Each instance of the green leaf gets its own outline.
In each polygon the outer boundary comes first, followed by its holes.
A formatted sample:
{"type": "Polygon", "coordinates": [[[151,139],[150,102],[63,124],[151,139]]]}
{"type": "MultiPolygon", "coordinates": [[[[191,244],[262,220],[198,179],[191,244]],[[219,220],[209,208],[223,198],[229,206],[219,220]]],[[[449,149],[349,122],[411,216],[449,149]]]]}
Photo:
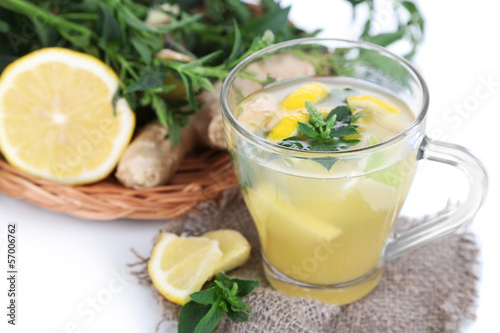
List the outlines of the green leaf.
{"type": "Polygon", "coordinates": [[[6,34],[6,33],[10,31],[10,26],[7,22],[0,20],[0,33],[6,34]]]}
{"type": "Polygon", "coordinates": [[[320,142],[316,142],[310,145],[309,150],[312,151],[327,152],[331,152],[338,151],[338,141],[336,142],[324,143],[320,142]]]}
{"type": "Polygon", "coordinates": [[[356,134],[358,133],[356,128],[353,126],[342,126],[340,127],[336,127],[333,131],[332,130],[330,135],[332,138],[335,137],[340,138],[349,135],[356,134]]]}
{"type": "Polygon", "coordinates": [[[217,297],[217,289],[215,288],[210,288],[208,289],[190,294],[190,298],[194,301],[201,304],[208,305],[214,303],[217,297]]]}
{"type": "Polygon", "coordinates": [[[306,101],[305,104],[306,108],[309,113],[310,117],[310,121],[314,126],[317,130],[321,128],[326,124],[323,116],[317,109],[310,101],[306,101]]]}
{"type": "Polygon", "coordinates": [[[165,71],[160,70],[158,67],[145,67],[141,73],[139,78],[136,82],[132,84],[126,89],[125,93],[129,93],[154,89],[163,87],[163,81],[166,75],[165,71]]]}
{"type": "Polygon", "coordinates": [[[278,143],[280,145],[284,147],[300,150],[309,150],[309,149],[304,147],[303,143],[302,143],[300,138],[296,137],[289,137],[291,138],[287,138],[278,143]]]}
{"type": "Polygon", "coordinates": [[[243,280],[235,278],[231,280],[232,282],[237,284],[238,286],[238,291],[237,296],[240,297],[244,297],[251,293],[260,283],[260,281],[256,280],[243,280]]]}
{"type": "Polygon", "coordinates": [[[327,119],[329,119],[334,116],[336,116],[336,119],[339,124],[350,124],[352,111],[351,110],[348,106],[343,105],[339,106],[338,106],[333,109],[332,110],[327,117],[327,119]]]}
{"type": "Polygon", "coordinates": [[[338,115],[333,115],[332,117],[328,117],[327,119],[326,128],[325,132],[329,134],[331,131],[336,122],[337,116],[338,115]]]}
{"type": "Polygon", "coordinates": [[[274,10],[268,12],[263,15],[248,22],[241,27],[241,31],[250,32],[255,35],[259,35],[263,34],[268,30],[272,31],[275,34],[280,33],[283,29],[287,23],[288,15],[291,7],[287,7],[285,8],[281,8],[274,10]]]}
{"type": "Polygon", "coordinates": [[[222,308],[219,303],[213,303],[209,311],[199,322],[194,331],[196,333],[211,333],[215,329],[222,318],[224,314],[224,310],[222,308]]]}
{"type": "Polygon", "coordinates": [[[308,123],[298,122],[298,127],[300,132],[305,136],[310,139],[317,139],[321,136],[320,135],[316,130],[314,126],[308,123]]]}
{"type": "Polygon", "coordinates": [[[99,9],[99,19],[102,24],[102,28],[101,34],[102,38],[106,41],[119,41],[121,38],[121,32],[119,23],[110,11],[104,4],[100,4],[99,9]]]}
{"type": "Polygon", "coordinates": [[[152,105],[155,112],[162,125],[169,128],[169,137],[173,136],[172,129],[175,126],[170,126],[173,124],[169,124],[167,120],[168,115],[167,112],[167,106],[164,100],[158,96],[154,94],[151,97],[152,101],[152,105]]]}
{"type": "Polygon", "coordinates": [[[135,36],[130,39],[131,44],[132,44],[139,55],[146,65],[150,65],[153,60],[153,53],[150,47],[144,42],[142,38],[135,36]]]}
{"type": "Polygon", "coordinates": [[[194,332],[196,327],[203,317],[207,315],[211,308],[211,306],[203,305],[204,304],[199,304],[193,301],[190,301],[183,306],[180,312],[178,329],[178,333],[190,333],[194,332]]]}
{"type": "Polygon", "coordinates": [[[249,315],[247,312],[243,311],[235,311],[231,309],[229,309],[227,313],[228,317],[233,321],[238,322],[244,322],[248,320],[249,316],[249,315]]]}
{"type": "Polygon", "coordinates": [[[384,47],[388,46],[397,41],[403,38],[406,33],[406,28],[402,28],[392,33],[383,33],[373,36],[368,36],[364,38],[365,41],[373,43],[384,47]]]}
{"type": "Polygon", "coordinates": [[[181,136],[181,129],[180,125],[177,121],[173,123],[172,123],[168,126],[169,128],[168,138],[172,141],[172,145],[175,147],[180,142],[181,136]]]}
{"type": "Polygon", "coordinates": [[[234,36],[233,47],[227,61],[229,63],[237,59],[238,55],[241,54],[241,51],[243,47],[241,33],[237,23],[235,19],[234,22],[234,36]]]}

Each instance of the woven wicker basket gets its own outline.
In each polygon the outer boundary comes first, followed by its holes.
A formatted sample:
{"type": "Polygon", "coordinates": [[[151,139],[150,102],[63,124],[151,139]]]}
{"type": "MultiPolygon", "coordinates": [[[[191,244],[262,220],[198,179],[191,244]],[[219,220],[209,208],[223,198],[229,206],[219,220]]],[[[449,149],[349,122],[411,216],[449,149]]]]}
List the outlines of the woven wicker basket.
{"type": "Polygon", "coordinates": [[[237,186],[236,180],[231,165],[228,153],[209,149],[194,152],[183,161],[179,169],[168,185],[149,189],[137,190],[125,188],[112,176],[100,182],[85,186],[68,186],[30,176],[12,167],[0,156],[0,191],[12,197],[21,198],[46,209],[92,220],[109,220],[121,218],[144,219],[181,219],[190,211],[196,208],[198,204],[207,200],[219,198],[224,190],[237,186]]]}

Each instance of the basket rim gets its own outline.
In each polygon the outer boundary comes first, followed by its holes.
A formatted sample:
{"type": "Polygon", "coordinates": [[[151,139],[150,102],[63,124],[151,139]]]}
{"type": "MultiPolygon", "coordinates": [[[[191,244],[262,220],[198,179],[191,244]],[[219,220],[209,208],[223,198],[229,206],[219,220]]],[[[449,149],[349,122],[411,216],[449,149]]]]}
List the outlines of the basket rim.
{"type": "Polygon", "coordinates": [[[185,218],[188,213],[196,209],[199,204],[209,200],[216,200],[222,197],[223,192],[236,187],[237,183],[232,167],[228,152],[209,148],[204,148],[189,154],[181,164],[178,171],[168,184],[152,188],[135,190],[130,188],[126,188],[112,175],[105,179],[94,184],[73,186],[65,185],[35,177],[12,167],[0,153],[0,192],[12,197],[22,199],[45,209],[66,214],[83,219],[96,220],[134,219],[139,220],[177,220],[185,218]]]}

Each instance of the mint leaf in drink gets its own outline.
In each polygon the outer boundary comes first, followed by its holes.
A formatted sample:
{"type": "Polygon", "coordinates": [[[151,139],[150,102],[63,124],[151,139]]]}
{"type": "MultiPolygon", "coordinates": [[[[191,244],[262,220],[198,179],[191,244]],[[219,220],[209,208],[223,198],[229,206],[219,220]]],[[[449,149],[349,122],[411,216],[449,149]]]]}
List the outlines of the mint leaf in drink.
{"type": "Polygon", "coordinates": [[[321,138],[321,133],[318,133],[318,130],[314,126],[309,123],[298,122],[298,127],[301,133],[306,137],[310,139],[317,139],[321,138]]]}
{"type": "Polygon", "coordinates": [[[297,137],[292,137],[285,139],[277,144],[281,145],[284,147],[300,150],[309,150],[304,147],[303,142],[301,142],[301,139],[297,137]]]}
{"type": "Polygon", "coordinates": [[[357,128],[351,125],[349,126],[343,126],[335,128],[334,129],[331,133],[331,138],[335,138],[335,137],[339,138],[350,135],[357,134],[358,134],[357,128]]]}
{"type": "Polygon", "coordinates": [[[321,130],[326,124],[323,116],[317,109],[310,101],[305,101],[305,105],[308,112],[309,112],[310,118],[310,122],[316,129],[321,130]]]}
{"type": "MultiPolygon", "coordinates": [[[[306,101],[305,104],[309,114],[309,123],[298,122],[298,128],[302,137],[294,136],[285,139],[278,143],[280,145],[284,147],[300,150],[323,152],[332,152],[345,150],[359,143],[359,140],[347,137],[358,134],[358,126],[351,124],[365,114],[359,113],[353,116],[351,109],[345,105],[341,105],[336,107],[331,110],[326,119],[311,102],[306,101]]],[[[313,159],[317,162],[321,164],[329,171],[333,165],[338,159],[325,157],[313,159]]]]}
{"type": "Polygon", "coordinates": [[[339,125],[342,124],[350,124],[351,122],[352,113],[349,107],[343,105],[339,106],[338,106],[333,109],[332,109],[327,118],[329,121],[332,117],[336,116],[336,120],[339,125]]]}
{"type": "Polygon", "coordinates": [[[251,312],[248,306],[240,297],[246,296],[258,286],[261,282],[254,280],[231,279],[226,274],[219,274],[207,290],[193,293],[189,296],[193,299],[182,308],[179,319],[178,333],[210,333],[215,329],[225,313],[226,313],[231,320],[239,322],[248,320],[251,312]]]}
{"type": "Polygon", "coordinates": [[[298,128],[302,136],[306,138],[305,140],[295,136],[282,140],[279,145],[290,148],[303,150],[318,151],[337,151],[346,149],[358,143],[360,140],[350,140],[345,137],[358,134],[357,125],[352,125],[353,119],[357,120],[361,115],[354,118],[349,107],[344,105],[338,106],[331,110],[326,119],[310,101],[306,101],[305,104],[309,114],[309,123],[298,122],[298,128]]]}

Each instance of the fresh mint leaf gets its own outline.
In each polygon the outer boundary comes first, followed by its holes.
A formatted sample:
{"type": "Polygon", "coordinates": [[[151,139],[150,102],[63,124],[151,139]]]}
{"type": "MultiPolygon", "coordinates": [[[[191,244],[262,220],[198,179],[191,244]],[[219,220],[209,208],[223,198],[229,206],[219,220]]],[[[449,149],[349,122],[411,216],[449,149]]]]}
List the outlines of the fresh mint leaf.
{"type": "Polygon", "coordinates": [[[205,315],[207,315],[211,308],[211,306],[207,305],[200,304],[193,301],[190,301],[183,306],[180,312],[178,329],[178,333],[193,333],[196,327],[205,315]]]}
{"type": "Polygon", "coordinates": [[[321,142],[311,144],[309,148],[310,151],[327,152],[331,152],[338,151],[339,149],[339,140],[336,140],[336,143],[335,141],[328,143],[319,143],[321,142]]]}
{"type": "Polygon", "coordinates": [[[209,305],[215,302],[217,298],[217,289],[215,288],[208,288],[208,289],[190,294],[190,298],[197,303],[199,303],[205,305],[209,305]]]}
{"type": "Polygon", "coordinates": [[[244,322],[248,320],[249,316],[249,315],[247,312],[243,311],[235,311],[231,309],[229,309],[227,313],[228,317],[232,320],[236,322],[244,322]]]}
{"type": "Polygon", "coordinates": [[[321,137],[321,134],[317,132],[317,131],[314,126],[308,123],[298,122],[298,127],[301,133],[305,136],[310,139],[317,139],[321,137]]]}
{"type": "MultiPolygon", "coordinates": [[[[281,146],[294,149],[301,150],[309,150],[305,148],[303,144],[298,137],[291,137],[286,139],[285,139],[278,143],[281,146]]],[[[276,158],[278,157],[277,155],[276,158]]]]}
{"type": "Polygon", "coordinates": [[[309,112],[311,125],[312,124],[313,124],[315,128],[320,130],[324,126],[326,125],[325,121],[323,116],[317,109],[310,101],[306,101],[305,104],[307,111],[309,112]]]}
{"type": "Polygon", "coordinates": [[[336,116],[336,121],[340,124],[350,124],[351,120],[351,117],[352,113],[350,108],[346,106],[342,105],[338,106],[331,110],[327,117],[328,120],[332,118],[334,116],[336,116]]]}
{"type": "MultiPolygon", "coordinates": [[[[359,140],[348,140],[344,138],[349,135],[358,134],[357,125],[350,125],[353,120],[352,112],[349,107],[342,105],[332,109],[328,116],[326,121],[314,105],[306,100],[306,107],[310,115],[310,123],[306,123],[298,122],[299,131],[309,140],[302,140],[298,137],[290,137],[279,142],[279,145],[289,148],[308,151],[327,152],[333,152],[347,149],[359,143],[359,140]]],[[[329,157],[313,159],[322,165],[329,171],[338,159],[329,157]]],[[[360,114],[356,119],[364,114],[360,114]]]]}
{"type": "Polygon", "coordinates": [[[333,117],[328,117],[326,125],[326,129],[325,131],[329,136],[331,132],[331,131],[337,120],[337,116],[335,115],[331,116],[333,117]]]}
{"type": "Polygon", "coordinates": [[[334,128],[330,135],[331,135],[332,138],[337,137],[335,138],[340,138],[348,135],[357,134],[358,132],[356,128],[354,126],[350,125],[351,126],[346,126],[338,127],[334,128]]]}
{"type": "Polygon", "coordinates": [[[345,150],[359,143],[361,141],[359,140],[351,140],[341,139],[337,145],[337,146],[339,149],[340,150],[345,150]]]}
{"type": "Polygon", "coordinates": [[[211,333],[215,329],[222,318],[224,314],[224,310],[219,303],[213,303],[209,311],[199,322],[194,331],[194,333],[211,333]]]}
{"type": "Polygon", "coordinates": [[[246,321],[250,314],[250,310],[247,304],[239,298],[248,295],[254,288],[258,286],[259,281],[251,280],[231,279],[223,273],[218,275],[208,289],[203,291],[193,293],[189,296],[193,299],[182,308],[179,320],[179,329],[178,333],[211,333],[216,327],[225,313],[227,313],[229,318],[235,321],[246,321]]]}
{"type": "Polygon", "coordinates": [[[237,284],[238,286],[238,291],[237,296],[240,297],[244,297],[251,293],[260,283],[260,281],[256,280],[243,280],[235,278],[231,280],[232,282],[237,284]]]}

